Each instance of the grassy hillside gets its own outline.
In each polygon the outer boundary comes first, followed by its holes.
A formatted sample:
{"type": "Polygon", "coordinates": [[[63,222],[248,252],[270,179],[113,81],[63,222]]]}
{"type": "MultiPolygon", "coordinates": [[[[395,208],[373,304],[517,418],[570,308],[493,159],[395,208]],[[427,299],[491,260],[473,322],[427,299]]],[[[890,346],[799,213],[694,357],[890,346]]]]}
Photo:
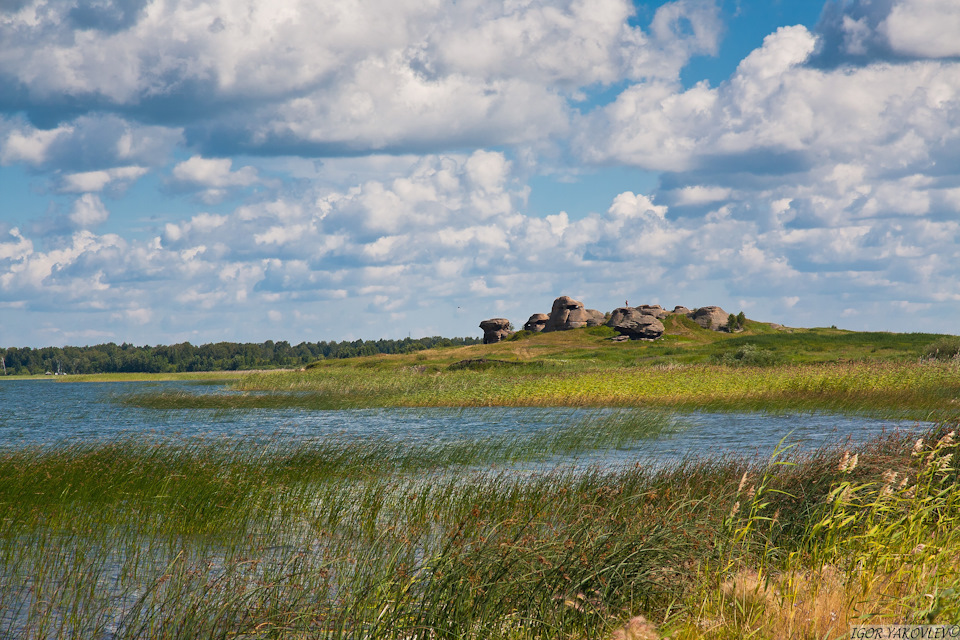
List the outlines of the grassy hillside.
{"type": "Polygon", "coordinates": [[[160,393],[129,398],[132,404],[157,408],[240,408],[299,407],[311,409],[395,406],[657,406],[684,410],[759,411],[831,411],[881,414],[912,419],[949,419],[960,416],[960,371],[953,360],[935,361],[923,357],[930,344],[950,338],[931,334],[860,333],[833,329],[776,329],[767,324],[748,322],[746,331],[733,334],[704,330],[684,317],[670,317],[665,335],[657,341],[612,342],[612,329],[600,327],[547,334],[520,334],[502,343],[430,350],[412,354],[317,362],[303,371],[263,372],[244,375],[231,385],[243,394],[160,393]]]}
{"type": "Polygon", "coordinates": [[[436,349],[398,356],[379,356],[339,362],[319,361],[309,367],[398,367],[415,365],[442,368],[463,360],[474,359],[503,360],[514,362],[547,364],[567,369],[655,366],[686,364],[715,364],[747,346],[773,355],[772,364],[860,361],[895,361],[914,360],[922,356],[926,347],[944,336],[924,333],[859,332],[830,328],[774,328],[771,324],[749,321],[745,330],[733,334],[704,329],[685,316],[670,316],[664,322],[666,333],[659,339],[651,342],[643,341],[614,342],[609,339],[617,334],[607,326],[542,334],[522,332],[499,344],[436,349]]]}

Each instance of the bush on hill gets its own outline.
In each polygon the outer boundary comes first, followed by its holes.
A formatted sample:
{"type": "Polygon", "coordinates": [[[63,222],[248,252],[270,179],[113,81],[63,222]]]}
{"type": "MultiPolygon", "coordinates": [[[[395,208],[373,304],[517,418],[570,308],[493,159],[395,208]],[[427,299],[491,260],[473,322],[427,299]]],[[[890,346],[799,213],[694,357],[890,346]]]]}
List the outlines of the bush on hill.
{"type": "Polygon", "coordinates": [[[939,360],[943,361],[960,358],[960,337],[956,336],[943,336],[926,347],[924,354],[925,358],[939,360]]]}
{"type": "Polygon", "coordinates": [[[731,366],[773,366],[779,364],[782,360],[781,356],[771,351],[762,349],[753,344],[748,343],[739,347],[734,351],[728,351],[717,355],[713,357],[716,363],[731,366]]]}

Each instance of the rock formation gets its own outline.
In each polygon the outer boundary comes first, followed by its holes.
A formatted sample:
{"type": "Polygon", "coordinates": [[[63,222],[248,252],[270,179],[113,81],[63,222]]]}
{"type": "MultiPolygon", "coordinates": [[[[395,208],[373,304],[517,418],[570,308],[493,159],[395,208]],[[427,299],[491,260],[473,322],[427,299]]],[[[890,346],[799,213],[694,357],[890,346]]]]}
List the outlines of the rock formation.
{"type": "Polygon", "coordinates": [[[531,315],[527,322],[523,325],[523,329],[527,331],[538,332],[544,331],[546,325],[550,318],[549,314],[537,313],[532,315],[531,315]]]}
{"type": "Polygon", "coordinates": [[[544,329],[545,332],[568,330],[587,326],[587,322],[590,316],[582,303],[567,296],[561,296],[554,301],[550,315],[544,329]]]}
{"type": "Polygon", "coordinates": [[[640,305],[634,308],[643,313],[643,314],[653,316],[660,320],[661,320],[669,315],[669,313],[659,305],[644,305],[640,305]]]}
{"type": "Polygon", "coordinates": [[[479,326],[484,331],[483,344],[490,344],[497,343],[514,333],[509,330],[510,320],[503,318],[493,318],[481,322],[479,326]]]}
{"type": "MultiPolygon", "coordinates": [[[[550,332],[605,325],[615,329],[620,335],[618,339],[657,339],[666,331],[663,321],[672,315],[685,315],[703,328],[718,331],[726,330],[729,313],[717,306],[707,306],[692,310],[679,305],[668,311],[658,304],[643,304],[633,308],[626,304],[606,316],[598,310],[586,309],[583,303],[568,296],[562,296],[554,300],[550,314],[538,313],[532,314],[523,326],[524,330],[532,332],[550,332]]],[[[512,334],[509,321],[504,318],[493,318],[481,322],[480,326],[484,331],[483,343],[488,344],[500,342],[512,334]]]]}
{"type": "Polygon", "coordinates": [[[613,311],[607,324],[623,336],[627,336],[632,339],[657,339],[665,332],[665,327],[659,319],[652,315],[646,314],[635,308],[627,307],[622,307],[613,311]]]}
{"type": "Polygon", "coordinates": [[[604,325],[606,321],[606,317],[604,313],[597,310],[591,309],[587,309],[586,311],[588,315],[587,322],[587,327],[600,326],[604,325]]]}
{"type": "Polygon", "coordinates": [[[703,328],[719,331],[726,326],[729,314],[721,308],[717,306],[709,306],[699,308],[687,315],[703,328]]]}

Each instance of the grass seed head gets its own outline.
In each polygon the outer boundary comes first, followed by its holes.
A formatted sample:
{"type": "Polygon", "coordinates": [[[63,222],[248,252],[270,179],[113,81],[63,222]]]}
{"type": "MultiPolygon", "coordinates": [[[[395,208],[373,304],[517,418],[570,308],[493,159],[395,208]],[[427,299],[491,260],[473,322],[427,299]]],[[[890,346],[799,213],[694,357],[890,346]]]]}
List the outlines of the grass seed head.
{"type": "Polygon", "coordinates": [[[954,438],[956,434],[956,431],[950,431],[937,442],[936,448],[938,449],[948,447],[954,444],[954,438]]]}
{"type": "Polygon", "coordinates": [[[838,466],[838,470],[842,473],[848,473],[855,469],[858,463],[859,454],[857,453],[852,456],[850,455],[849,451],[845,451],[843,457],[838,466]]]}
{"type": "Polygon", "coordinates": [[[731,520],[735,517],[738,512],[740,508],[740,502],[736,501],[731,509],[729,516],[731,520]]]}

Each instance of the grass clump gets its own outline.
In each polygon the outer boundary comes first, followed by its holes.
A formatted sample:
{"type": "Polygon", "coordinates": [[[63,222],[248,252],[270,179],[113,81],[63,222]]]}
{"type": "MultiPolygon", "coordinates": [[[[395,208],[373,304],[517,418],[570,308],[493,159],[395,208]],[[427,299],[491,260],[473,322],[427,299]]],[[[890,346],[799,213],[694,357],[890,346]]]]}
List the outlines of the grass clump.
{"type": "Polygon", "coordinates": [[[527,363],[512,361],[493,359],[480,358],[476,359],[461,360],[448,366],[448,370],[454,371],[461,370],[465,370],[482,371],[495,368],[506,367],[513,367],[527,365],[531,364],[536,367],[538,363],[527,363]]]}
{"type": "Polygon", "coordinates": [[[600,337],[601,338],[611,338],[617,336],[618,332],[614,329],[606,325],[600,325],[593,327],[589,327],[583,330],[587,335],[600,337]]]}
{"type": "Polygon", "coordinates": [[[730,366],[744,366],[767,367],[774,366],[783,362],[783,357],[775,352],[757,347],[755,344],[748,343],[740,346],[734,350],[725,352],[714,356],[714,362],[721,365],[730,366]]]}
{"type": "Polygon", "coordinates": [[[678,621],[676,638],[816,638],[845,636],[853,624],[952,624],[960,613],[960,563],[956,552],[960,551],[960,500],[957,496],[956,431],[952,426],[935,431],[915,442],[903,438],[878,440],[857,451],[836,452],[812,461],[799,461],[772,484],[784,489],[774,498],[756,488],[747,475],[740,485],[729,520],[734,532],[723,570],[707,571],[705,586],[687,601],[697,607],[693,619],[678,621]]]}

